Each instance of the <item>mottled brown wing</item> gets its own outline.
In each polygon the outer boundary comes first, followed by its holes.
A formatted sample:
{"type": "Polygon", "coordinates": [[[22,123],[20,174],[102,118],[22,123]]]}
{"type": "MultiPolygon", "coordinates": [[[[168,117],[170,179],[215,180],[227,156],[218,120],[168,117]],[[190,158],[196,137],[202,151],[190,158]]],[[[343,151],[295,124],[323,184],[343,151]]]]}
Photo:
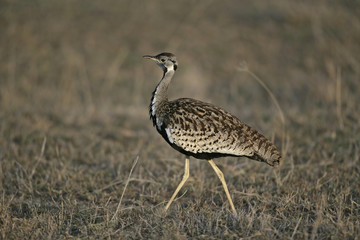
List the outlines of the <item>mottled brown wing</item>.
{"type": "Polygon", "coordinates": [[[169,142],[173,144],[187,152],[193,153],[194,156],[198,155],[203,156],[207,154],[221,156],[222,154],[227,155],[246,156],[256,160],[265,162],[272,166],[278,164],[280,158],[280,154],[274,145],[262,135],[255,130],[239,120],[239,119],[222,109],[213,105],[192,99],[182,98],[169,103],[172,110],[167,122],[165,129],[169,142]]]}

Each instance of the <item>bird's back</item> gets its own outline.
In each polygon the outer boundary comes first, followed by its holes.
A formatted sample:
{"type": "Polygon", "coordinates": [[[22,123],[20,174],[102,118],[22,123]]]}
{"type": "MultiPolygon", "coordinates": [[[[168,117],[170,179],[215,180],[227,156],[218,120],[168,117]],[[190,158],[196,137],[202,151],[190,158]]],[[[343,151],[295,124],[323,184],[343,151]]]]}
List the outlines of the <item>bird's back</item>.
{"type": "Polygon", "coordinates": [[[273,144],[261,134],[254,129],[242,122],[236,117],[222,109],[213,105],[196,100],[187,98],[182,98],[174,101],[167,102],[160,110],[157,116],[157,121],[161,121],[161,126],[158,130],[171,146],[183,153],[201,159],[210,159],[223,156],[245,156],[252,159],[265,162],[272,166],[277,165],[281,157],[279,152],[273,144]]]}

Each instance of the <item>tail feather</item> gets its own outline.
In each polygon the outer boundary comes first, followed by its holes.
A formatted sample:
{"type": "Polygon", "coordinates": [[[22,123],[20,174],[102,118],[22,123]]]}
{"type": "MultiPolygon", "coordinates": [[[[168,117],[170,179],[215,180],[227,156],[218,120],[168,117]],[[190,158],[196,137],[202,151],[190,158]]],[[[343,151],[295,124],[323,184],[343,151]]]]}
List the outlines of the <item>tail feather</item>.
{"type": "Polygon", "coordinates": [[[271,166],[275,166],[274,167],[279,165],[281,158],[281,157],[280,153],[275,154],[270,157],[268,157],[260,156],[259,154],[255,153],[254,155],[250,157],[252,159],[257,161],[264,162],[271,166]]]}
{"type": "Polygon", "coordinates": [[[275,166],[279,165],[281,159],[281,155],[280,153],[274,144],[269,141],[269,140],[259,133],[257,133],[257,135],[255,139],[253,139],[253,146],[254,154],[251,158],[258,161],[264,162],[270,165],[271,166],[275,166]]]}

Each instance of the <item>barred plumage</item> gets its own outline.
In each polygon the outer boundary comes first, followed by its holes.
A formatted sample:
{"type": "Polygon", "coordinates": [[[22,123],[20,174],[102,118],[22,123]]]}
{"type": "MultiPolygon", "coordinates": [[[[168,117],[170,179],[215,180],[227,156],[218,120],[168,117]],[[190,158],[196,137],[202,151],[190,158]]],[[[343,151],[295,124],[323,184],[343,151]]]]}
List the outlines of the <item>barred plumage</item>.
{"type": "Polygon", "coordinates": [[[162,128],[158,129],[160,133],[172,147],[188,156],[192,156],[199,159],[211,159],[224,156],[245,156],[256,160],[263,161],[272,166],[279,164],[280,154],[274,145],[262,135],[252,128],[244,123],[234,116],[222,109],[213,105],[196,100],[187,98],[181,98],[163,105],[162,108],[165,114],[154,115],[153,120],[156,126],[156,121],[161,121],[162,128]]]}
{"type": "Polygon", "coordinates": [[[156,56],[144,56],[144,58],[152,59],[163,69],[164,73],[163,77],[157,86],[153,93],[150,106],[150,117],[159,132],[172,147],[187,156],[184,178],[173,195],[166,208],[167,209],[178,192],[186,180],[185,176],[188,171],[188,157],[191,156],[200,159],[207,159],[221,180],[233,211],[236,212],[221,172],[216,166],[211,159],[226,156],[245,156],[252,159],[264,162],[272,166],[278,165],[281,157],[280,153],[272,143],[257,131],[239,120],[238,118],[222,109],[211,104],[188,98],[183,98],[172,101],[168,101],[167,94],[167,90],[178,64],[175,55],[168,53],[162,53],[156,56]]]}

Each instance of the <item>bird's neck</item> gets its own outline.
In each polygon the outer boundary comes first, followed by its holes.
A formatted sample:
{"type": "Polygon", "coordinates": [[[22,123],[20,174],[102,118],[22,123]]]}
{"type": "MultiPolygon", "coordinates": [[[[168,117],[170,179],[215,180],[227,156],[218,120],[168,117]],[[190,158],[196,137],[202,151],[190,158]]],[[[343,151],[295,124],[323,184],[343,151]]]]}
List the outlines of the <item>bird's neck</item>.
{"type": "Polygon", "coordinates": [[[164,73],[163,77],[158,84],[153,93],[150,106],[150,112],[151,116],[155,116],[156,112],[161,105],[168,102],[168,96],[167,91],[168,93],[168,87],[175,72],[173,68],[172,69],[168,69],[164,71],[164,73]]]}

